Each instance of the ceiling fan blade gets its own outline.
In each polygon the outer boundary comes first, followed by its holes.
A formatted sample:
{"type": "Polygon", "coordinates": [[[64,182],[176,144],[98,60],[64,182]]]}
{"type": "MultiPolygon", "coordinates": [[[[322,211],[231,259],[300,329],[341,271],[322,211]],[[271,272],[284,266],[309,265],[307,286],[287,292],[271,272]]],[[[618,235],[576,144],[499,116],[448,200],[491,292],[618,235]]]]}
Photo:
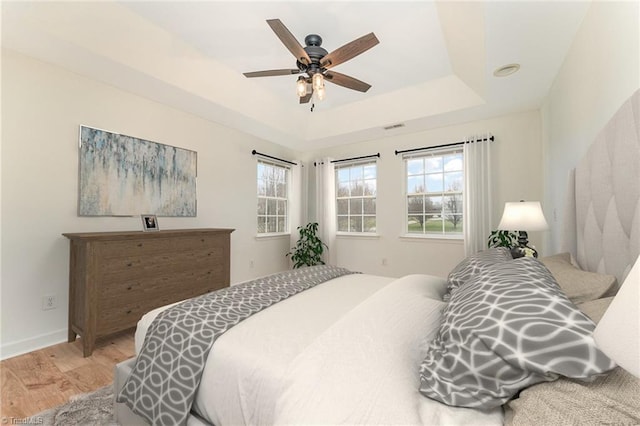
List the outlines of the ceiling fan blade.
{"type": "Polygon", "coordinates": [[[340,47],[324,56],[321,60],[320,63],[323,68],[330,68],[342,63],[362,53],[380,43],[374,33],[370,33],[340,47]]]}
{"type": "Polygon", "coordinates": [[[324,74],[325,80],[337,85],[347,88],[362,92],[367,92],[371,85],[349,76],[344,74],[333,71],[328,71],[324,74]]]}
{"type": "Polygon", "coordinates": [[[278,19],[271,19],[266,21],[278,37],[285,46],[296,58],[301,64],[309,65],[311,61],[307,53],[302,46],[282,22],[278,19]]]}
{"type": "Polygon", "coordinates": [[[250,72],[243,73],[247,78],[260,77],[274,76],[291,75],[300,73],[300,69],[279,69],[277,70],[266,70],[262,71],[250,72]]]}
{"type": "Polygon", "coordinates": [[[307,93],[305,96],[301,97],[299,103],[302,104],[308,103],[311,99],[313,94],[313,92],[309,92],[311,93],[307,93]]]}

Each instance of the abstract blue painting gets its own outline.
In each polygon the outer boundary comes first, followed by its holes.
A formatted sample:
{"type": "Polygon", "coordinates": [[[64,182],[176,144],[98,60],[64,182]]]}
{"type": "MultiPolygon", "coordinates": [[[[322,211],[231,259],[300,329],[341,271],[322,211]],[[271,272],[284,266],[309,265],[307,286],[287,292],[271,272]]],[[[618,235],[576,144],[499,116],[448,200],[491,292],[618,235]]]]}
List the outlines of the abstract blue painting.
{"type": "Polygon", "coordinates": [[[84,126],[80,126],[79,216],[133,216],[143,214],[153,214],[158,216],[195,217],[197,212],[196,191],[197,165],[197,152],[84,126]]]}

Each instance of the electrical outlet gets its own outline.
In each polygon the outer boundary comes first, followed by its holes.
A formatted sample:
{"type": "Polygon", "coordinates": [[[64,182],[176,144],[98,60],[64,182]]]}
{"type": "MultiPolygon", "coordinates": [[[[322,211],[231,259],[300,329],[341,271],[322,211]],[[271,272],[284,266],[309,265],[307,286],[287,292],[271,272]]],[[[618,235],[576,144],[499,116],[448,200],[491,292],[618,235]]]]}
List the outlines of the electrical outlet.
{"type": "Polygon", "coordinates": [[[381,260],[381,264],[382,266],[386,266],[388,265],[388,261],[387,258],[382,258],[381,260]]]}
{"type": "Polygon", "coordinates": [[[42,310],[49,310],[56,309],[57,307],[57,300],[56,295],[46,295],[42,297],[42,310]]]}

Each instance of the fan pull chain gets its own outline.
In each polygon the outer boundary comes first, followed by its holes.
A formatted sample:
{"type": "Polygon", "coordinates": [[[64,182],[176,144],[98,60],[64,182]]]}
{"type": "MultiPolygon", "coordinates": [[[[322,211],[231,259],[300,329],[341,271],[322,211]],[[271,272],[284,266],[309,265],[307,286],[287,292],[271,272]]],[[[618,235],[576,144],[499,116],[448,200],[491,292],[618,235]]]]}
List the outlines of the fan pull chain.
{"type": "Polygon", "coordinates": [[[313,112],[315,107],[315,103],[312,103],[310,110],[312,112],[313,112]]]}

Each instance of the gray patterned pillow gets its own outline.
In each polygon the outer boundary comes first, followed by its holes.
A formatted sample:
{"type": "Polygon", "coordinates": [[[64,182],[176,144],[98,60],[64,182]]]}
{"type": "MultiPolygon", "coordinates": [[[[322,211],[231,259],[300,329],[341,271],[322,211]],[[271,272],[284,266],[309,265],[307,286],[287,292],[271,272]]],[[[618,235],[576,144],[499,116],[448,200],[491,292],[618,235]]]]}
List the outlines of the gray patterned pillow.
{"type": "Polygon", "coordinates": [[[502,262],[482,271],[453,293],[450,301],[443,313],[443,319],[436,337],[430,344],[420,370],[420,392],[426,396],[452,406],[491,408],[502,404],[512,398],[519,390],[536,383],[555,380],[561,375],[573,378],[585,378],[605,372],[615,367],[614,363],[597,348],[592,338],[593,322],[575,307],[561,290],[546,267],[534,257],[523,257],[510,262],[502,262]]]}
{"type": "Polygon", "coordinates": [[[485,250],[469,256],[464,259],[449,273],[447,281],[447,289],[443,299],[449,300],[452,292],[463,285],[477,273],[495,264],[512,260],[509,248],[501,247],[496,247],[485,250]]]}

